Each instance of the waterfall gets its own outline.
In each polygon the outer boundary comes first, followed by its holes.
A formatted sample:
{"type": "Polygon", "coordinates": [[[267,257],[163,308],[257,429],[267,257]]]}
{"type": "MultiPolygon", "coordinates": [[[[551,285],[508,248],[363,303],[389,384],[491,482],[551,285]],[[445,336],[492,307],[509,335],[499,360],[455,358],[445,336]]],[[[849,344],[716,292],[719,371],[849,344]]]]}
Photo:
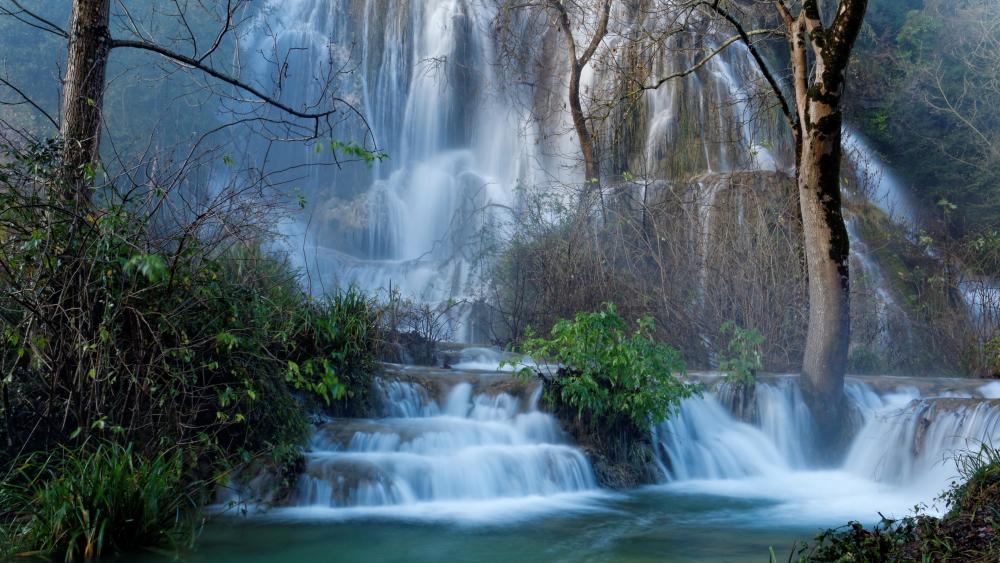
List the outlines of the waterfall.
{"type": "Polygon", "coordinates": [[[864,196],[898,224],[908,231],[917,228],[920,217],[913,196],[909,191],[860,134],[846,126],[843,135],[843,150],[845,155],[855,169],[855,175],[864,196]]]}
{"type": "Polygon", "coordinates": [[[429,380],[379,379],[376,389],[384,418],[329,421],[317,427],[306,457],[306,471],[299,479],[294,498],[300,510],[386,509],[419,510],[424,506],[447,506],[473,512],[484,502],[518,503],[557,498],[564,494],[593,492],[596,485],[592,471],[582,452],[569,443],[553,417],[537,409],[541,388],[536,386],[517,395],[502,391],[490,391],[489,386],[456,377],[454,373],[432,371],[429,380]]]}
{"type": "Polygon", "coordinates": [[[818,518],[823,521],[881,512],[898,516],[906,515],[917,503],[927,503],[932,513],[945,508],[932,502],[958,475],[955,456],[994,442],[1000,435],[1000,407],[995,384],[964,380],[879,377],[848,378],[847,394],[863,420],[842,461],[830,466],[819,463],[813,454],[812,419],[799,394],[795,377],[770,378],[757,384],[751,409],[734,409],[726,384],[712,384],[715,390],[700,398],[685,399],[678,415],[654,429],[654,438],[670,484],[675,490],[753,498],[772,498],[781,503],[776,510],[794,518],[818,518]]]}
{"type": "MultiPolygon", "coordinates": [[[[765,523],[833,525],[852,519],[875,521],[879,515],[904,516],[918,503],[927,503],[932,514],[945,508],[934,500],[958,475],[954,455],[1000,439],[1000,384],[972,380],[873,376],[847,378],[847,397],[859,415],[857,431],[841,460],[832,463],[817,455],[813,419],[801,396],[796,376],[762,376],[751,392],[724,383],[717,373],[696,373],[689,376],[706,384],[706,394],[684,400],[675,416],[650,430],[662,475],[662,484],[630,494],[641,496],[663,491],[674,495],[739,499],[761,502],[753,517],[765,523]]],[[[316,424],[306,456],[305,468],[286,503],[271,513],[274,517],[317,519],[385,518],[491,523],[555,513],[609,511],[618,515],[617,496],[599,490],[586,454],[569,440],[555,418],[539,409],[541,386],[495,371],[388,366],[375,385],[379,417],[368,419],[332,419],[316,424]]],[[[467,357],[481,369],[500,360],[501,355],[476,348],[467,357]]]]}
{"type": "MultiPolygon", "coordinates": [[[[582,181],[578,150],[565,107],[566,52],[547,27],[533,28],[527,18],[513,21],[514,34],[531,40],[541,56],[534,67],[516,69],[516,84],[498,68],[501,51],[493,24],[495,3],[478,0],[269,0],[262,12],[268,23],[246,42],[253,49],[311,46],[307,52],[292,51],[282,99],[291,105],[306,103],[316,91],[313,68],[355,68],[342,80],[340,93],[363,111],[389,160],[337,170],[310,168],[307,185],[310,204],[288,231],[306,237],[302,261],[328,288],[354,283],[369,291],[398,287],[405,296],[431,303],[478,296],[483,256],[491,237],[504,237],[503,223],[523,208],[522,187],[555,190],[582,181]]],[[[342,513],[369,508],[390,511],[499,502],[557,499],[594,492],[594,478],[583,452],[568,442],[554,418],[538,410],[538,392],[515,392],[506,376],[481,374],[495,359],[481,349],[459,356],[452,372],[395,371],[376,386],[383,410],[378,419],[329,421],[316,429],[294,500],[298,509],[342,513]]],[[[839,466],[823,467],[814,448],[814,424],[793,377],[761,380],[749,400],[738,400],[734,389],[719,384],[702,397],[685,400],[676,417],[651,430],[668,488],[802,501],[839,499],[814,494],[817,487],[832,486],[844,507],[864,497],[892,508],[934,497],[955,467],[946,458],[959,447],[992,437],[998,407],[975,388],[951,389],[893,379],[853,379],[848,391],[862,418],[857,437],[839,466]]],[[[726,222],[718,213],[732,197],[736,228],[747,222],[743,199],[729,195],[736,172],[756,177],[742,187],[779,183],[790,171],[788,136],[774,128],[775,115],[751,104],[751,81],[758,77],[746,49],[737,43],[690,75],[644,94],[638,102],[638,122],[616,150],[616,173],[624,170],[655,192],[680,187],[686,222],[676,230],[692,240],[694,299],[706,300],[713,234],[726,222]]],[[[651,46],[623,42],[630,29],[654,28],[663,22],[622,2],[614,19],[626,28],[611,34],[583,75],[584,98],[613,95],[629,52],[651,46]]],[[[844,146],[855,167],[869,169],[871,198],[888,213],[909,224],[918,217],[910,195],[858,135],[848,133],[844,146]]],[[[877,261],[850,222],[853,259],[872,288],[880,326],[905,318],[877,261]]],[[[707,35],[675,34],[669,40],[676,50],[664,50],[651,59],[654,75],[668,74],[691,66],[699,57],[694,41],[709,49],[725,38],[709,29],[707,35]]],[[[272,156],[288,165],[320,158],[286,148],[272,156]]],[[[364,131],[346,126],[344,139],[360,139],[364,131]]],[[[878,343],[887,350],[895,343],[885,338],[878,343]]]]}
{"type": "MultiPolygon", "coordinates": [[[[510,222],[522,209],[524,188],[537,189],[551,197],[567,197],[565,187],[582,182],[579,151],[566,108],[566,47],[551,28],[528,17],[514,18],[512,35],[539,53],[531,62],[505,59],[495,23],[496,3],[484,0],[270,0],[262,10],[260,28],[247,40],[248,49],[268,52],[273,44],[288,55],[291,74],[282,80],[282,100],[293,105],[310,103],[319,87],[314,69],[347,68],[353,71],[337,79],[338,94],[361,109],[388,160],[368,166],[310,167],[304,188],[309,206],[285,228],[296,240],[295,253],[317,293],[352,284],[370,292],[398,289],[403,296],[434,305],[481,298],[494,244],[509,237],[510,222]]],[[[760,77],[745,46],[736,43],[689,75],[643,94],[637,105],[638,123],[620,139],[610,130],[597,130],[596,139],[618,139],[604,150],[616,154],[615,177],[622,167],[654,198],[668,186],[687,185],[689,232],[699,243],[698,294],[704,302],[710,234],[716,227],[719,195],[731,190],[729,175],[740,171],[760,174],[764,183],[774,183],[774,173],[790,174],[789,141],[777,114],[754,101],[753,82],[760,77]]],[[[633,38],[658,36],[650,30],[671,28],[679,14],[648,14],[623,2],[616,8],[614,28],[582,75],[584,99],[620,98],[621,70],[637,52],[645,53],[657,77],[689,68],[701,58],[697,46],[710,50],[729,36],[709,22],[689,21],[701,31],[672,34],[665,49],[633,38]]],[[[872,200],[909,225],[917,216],[911,196],[859,135],[846,131],[845,152],[866,178],[872,200]]],[[[286,147],[267,152],[285,167],[323,159],[302,148],[286,147]]],[[[471,305],[457,314],[455,338],[469,342],[480,336],[470,320],[471,305]]],[[[887,286],[876,276],[868,276],[876,284],[881,318],[896,309],[887,286]]],[[[345,140],[365,138],[365,131],[354,123],[338,129],[345,140]]],[[[871,255],[855,253],[868,273],[871,255]]],[[[590,26],[577,21],[579,37],[586,37],[590,26]]]]}
{"type": "MultiPolygon", "coordinates": [[[[474,241],[501,209],[511,208],[517,181],[530,181],[533,167],[532,143],[522,135],[515,109],[499,94],[501,87],[494,71],[496,56],[489,30],[493,15],[488,3],[475,0],[440,0],[413,2],[398,0],[284,0],[269,2],[262,12],[262,25],[255,45],[275,41],[282,49],[305,44],[326,55],[324,60],[292,60],[301,73],[288,79],[284,98],[302,103],[310,99],[311,70],[331,63],[356,70],[343,79],[341,94],[362,110],[388,159],[366,169],[359,165],[335,172],[323,171],[310,179],[310,206],[300,226],[288,226],[289,233],[308,238],[302,260],[326,289],[353,283],[370,292],[393,286],[405,296],[434,304],[471,295],[480,249],[474,241]]],[[[363,129],[344,129],[345,140],[364,138],[363,129]]],[[[287,153],[280,157],[294,163],[306,157],[287,153]]]]}
{"type": "MultiPolygon", "coordinates": [[[[299,70],[283,80],[282,99],[291,105],[309,103],[317,90],[312,68],[355,68],[340,80],[338,93],[362,110],[388,160],[342,170],[310,169],[306,185],[309,204],[302,216],[285,228],[289,234],[306,239],[299,256],[318,292],[353,283],[368,291],[398,288],[404,296],[435,304],[479,295],[489,237],[504,237],[504,225],[521,205],[522,187],[548,189],[553,197],[565,197],[565,186],[582,182],[579,152],[564,106],[566,52],[562,41],[541,40],[553,30],[533,28],[529,18],[515,19],[515,35],[540,43],[541,63],[499,74],[498,63],[518,66],[518,61],[502,61],[494,23],[496,4],[481,0],[288,0],[270,0],[262,10],[260,28],[248,44],[255,50],[288,52],[290,68],[299,70]],[[292,48],[310,46],[306,54],[292,48]]],[[[644,96],[644,118],[627,162],[638,178],[686,181],[697,175],[709,175],[701,185],[717,191],[722,184],[712,176],[740,170],[782,170],[773,146],[780,138],[768,139],[754,117],[745,80],[754,68],[745,49],[735,45],[700,71],[644,96]]],[[[698,38],[692,32],[671,40],[682,49],[666,51],[656,59],[656,68],[665,72],[690,66],[697,58],[690,47],[698,38]]],[[[586,92],[606,94],[620,79],[595,63],[586,67],[582,86],[586,92]]],[[[287,167],[323,158],[286,147],[268,153],[287,167]]],[[[616,18],[633,26],[661,25],[623,6],[616,18]]],[[[617,56],[612,46],[624,41],[622,31],[611,35],[597,58],[608,61],[617,56]]],[[[362,128],[345,126],[341,131],[347,140],[365,137],[362,128]]],[[[716,194],[698,192],[695,197],[710,209],[716,194]]],[[[701,224],[712,223],[702,211],[701,224]]]]}

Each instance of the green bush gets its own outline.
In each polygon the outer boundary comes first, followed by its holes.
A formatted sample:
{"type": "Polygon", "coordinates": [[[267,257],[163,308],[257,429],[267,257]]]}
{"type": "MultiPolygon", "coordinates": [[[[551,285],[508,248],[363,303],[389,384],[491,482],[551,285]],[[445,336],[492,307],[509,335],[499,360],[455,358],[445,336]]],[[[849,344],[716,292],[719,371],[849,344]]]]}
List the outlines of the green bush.
{"type": "Polygon", "coordinates": [[[127,446],[105,441],[93,447],[59,448],[49,453],[36,453],[17,464],[10,475],[0,483],[0,557],[26,553],[62,558],[66,561],[89,560],[138,548],[159,546],[173,548],[192,545],[200,525],[197,517],[198,487],[185,484],[183,456],[176,450],[147,458],[127,446]]]}
{"type": "Polygon", "coordinates": [[[166,448],[179,447],[195,462],[190,475],[200,479],[228,477],[233,469],[261,456],[273,459],[283,474],[292,475],[307,431],[303,402],[345,410],[365,401],[379,342],[379,309],[373,301],[354,289],[318,301],[305,293],[286,259],[261,251],[261,233],[240,218],[259,218],[236,199],[224,199],[189,217],[156,215],[152,209],[173,203],[153,192],[130,200],[112,185],[101,185],[92,207],[82,217],[60,196],[57,143],[6,149],[0,160],[0,338],[0,468],[8,466],[16,452],[45,451],[102,440],[133,444],[136,454],[153,460],[166,448]],[[234,217],[216,210],[233,210],[234,217]]]}
{"type": "Polygon", "coordinates": [[[310,300],[296,307],[287,327],[277,333],[277,338],[284,343],[284,354],[287,359],[287,381],[293,388],[308,391],[322,400],[325,406],[335,408],[339,414],[363,414],[369,399],[368,394],[384,337],[380,324],[382,310],[377,300],[352,287],[316,301],[310,300]]]}
{"type": "Polygon", "coordinates": [[[987,345],[987,356],[992,359],[992,368],[994,377],[1000,378],[1000,335],[990,340],[987,345]]]}
{"type": "Polygon", "coordinates": [[[587,415],[593,425],[609,427],[625,423],[644,429],[667,419],[682,399],[696,393],[697,387],[681,381],[685,367],[679,351],[650,339],[654,321],[649,316],[639,320],[635,331],[630,332],[626,323],[616,312],[613,304],[606,304],[602,310],[592,313],[578,313],[573,321],[560,320],[552,327],[550,338],[529,338],[520,345],[519,351],[534,360],[551,362],[560,367],[555,375],[547,374],[545,368],[523,367],[518,371],[523,377],[537,375],[546,380],[546,393],[562,403],[576,410],[579,416],[587,415]]]}
{"type": "Polygon", "coordinates": [[[726,348],[719,358],[719,369],[726,373],[726,380],[732,383],[747,385],[754,385],[756,374],[763,366],[761,348],[764,342],[762,335],[756,330],[742,328],[732,321],[728,321],[720,327],[721,334],[731,336],[726,348]]]}

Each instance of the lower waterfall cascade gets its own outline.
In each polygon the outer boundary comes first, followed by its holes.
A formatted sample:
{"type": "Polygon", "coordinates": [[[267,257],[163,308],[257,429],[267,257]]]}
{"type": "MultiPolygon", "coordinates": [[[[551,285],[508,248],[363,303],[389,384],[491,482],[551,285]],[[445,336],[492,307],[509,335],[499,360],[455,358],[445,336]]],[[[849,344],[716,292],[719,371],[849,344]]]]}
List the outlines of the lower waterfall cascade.
{"type": "MultiPolygon", "coordinates": [[[[848,378],[847,395],[860,416],[859,428],[841,462],[830,467],[817,461],[812,418],[794,376],[762,376],[755,387],[752,401],[737,401],[737,393],[716,374],[694,373],[691,378],[705,382],[705,394],[684,400],[674,416],[651,430],[664,482],[646,488],[723,498],[768,500],[767,518],[831,524],[853,519],[874,521],[879,514],[902,516],[922,502],[932,514],[944,507],[934,505],[935,497],[957,476],[953,455],[991,441],[1000,434],[1000,384],[961,379],[872,376],[848,378]]],[[[552,416],[540,409],[541,386],[512,378],[509,373],[463,368],[447,369],[389,365],[376,382],[382,419],[330,419],[316,426],[306,464],[288,506],[272,510],[272,517],[441,519],[465,523],[527,517],[552,511],[601,510],[602,500],[622,493],[598,489],[585,454],[571,443],[552,416]]],[[[470,366],[485,368],[484,350],[472,349],[470,366]]]]}
{"type": "Polygon", "coordinates": [[[468,501],[480,502],[504,498],[542,497],[594,489],[594,478],[583,454],[567,442],[553,417],[538,410],[539,386],[525,399],[503,392],[493,395],[476,391],[469,381],[454,382],[441,402],[429,398],[427,390],[414,382],[381,380],[377,382],[387,419],[334,421],[321,425],[312,440],[312,451],[307,454],[307,472],[299,479],[298,504],[307,506],[352,507],[404,506],[422,503],[468,501]]]}

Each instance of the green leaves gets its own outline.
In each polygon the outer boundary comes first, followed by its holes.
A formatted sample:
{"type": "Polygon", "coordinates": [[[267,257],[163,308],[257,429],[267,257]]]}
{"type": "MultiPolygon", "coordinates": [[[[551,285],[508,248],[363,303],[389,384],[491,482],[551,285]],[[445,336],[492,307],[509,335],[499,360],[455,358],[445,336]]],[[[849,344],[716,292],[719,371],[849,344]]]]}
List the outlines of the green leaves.
{"type": "Polygon", "coordinates": [[[224,331],[217,334],[215,341],[219,347],[224,349],[226,352],[230,352],[239,345],[239,338],[231,333],[224,331]]]}
{"type": "MultiPolygon", "coordinates": [[[[343,155],[357,158],[370,165],[377,161],[380,162],[387,159],[388,155],[381,151],[371,151],[354,142],[344,142],[335,140],[330,142],[329,146],[331,151],[339,152],[343,155]]],[[[322,145],[317,145],[318,149],[322,145]]]]}
{"type": "Polygon", "coordinates": [[[0,557],[32,551],[70,561],[89,560],[139,547],[190,545],[197,533],[199,522],[196,513],[195,491],[200,484],[185,486],[183,457],[178,450],[166,451],[154,457],[145,457],[128,446],[107,442],[100,442],[75,449],[61,448],[49,453],[40,453],[24,458],[0,484],[0,504],[13,518],[0,521],[0,557]]]}
{"type": "Polygon", "coordinates": [[[279,332],[286,347],[287,361],[286,382],[296,389],[306,391],[321,399],[328,406],[339,399],[363,394],[376,364],[376,354],[381,338],[379,323],[380,313],[377,303],[354,287],[326,298],[298,307],[286,326],[279,332]]]}
{"type": "Polygon", "coordinates": [[[723,335],[732,335],[725,351],[720,355],[719,364],[719,369],[726,373],[726,378],[728,382],[750,385],[754,383],[757,371],[762,369],[762,346],[764,342],[763,336],[757,330],[749,330],[741,328],[732,321],[728,321],[721,326],[720,330],[723,335]]]}
{"type": "Polygon", "coordinates": [[[128,274],[133,272],[137,272],[146,278],[149,283],[158,283],[167,277],[168,273],[168,269],[166,261],[160,256],[156,254],[142,254],[133,256],[126,261],[123,267],[123,271],[128,274]]]}
{"type": "Polygon", "coordinates": [[[627,324],[616,312],[614,305],[609,303],[602,310],[592,313],[578,313],[573,321],[561,320],[554,325],[549,338],[528,338],[520,348],[521,352],[537,361],[547,361],[558,365],[558,372],[553,376],[545,373],[545,368],[524,367],[523,362],[518,362],[520,375],[525,376],[535,373],[546,378],[561,400],[576,409],[580,415],[587,414],[594,420],[614,424],[627,420],[642,429],[667,419],[682,399],[697,392],[697,387],[683,382],[680,378],[686,368],[679,352],[652,339],[654,323],[650,316],[640,319],[634,332],[629,333],[627,324]]]}

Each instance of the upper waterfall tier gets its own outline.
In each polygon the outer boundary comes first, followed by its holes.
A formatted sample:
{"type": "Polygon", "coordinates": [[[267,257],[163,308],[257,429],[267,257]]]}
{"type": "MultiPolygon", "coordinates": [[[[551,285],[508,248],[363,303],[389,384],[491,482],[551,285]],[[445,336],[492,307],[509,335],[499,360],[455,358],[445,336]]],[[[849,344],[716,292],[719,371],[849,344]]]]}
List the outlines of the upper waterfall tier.
{"type": "MultiPolygon", "coordinates": [[[[274,44],[288,53],[289,68],[314,69],[326,64],[355,70],[338,84],[344,97],[355,101],[388,159],[367,169],[359,166],[313,173],[302,180],[310,193],[309,228],[309,263],[327,282],[358,283],[367,290],[395,286],[408,295],[435,302],[467,294],[474,288],[484,229],[502,237],[503,225],[523,208],[525,190],[539,190],[553,197],[569,197],[566,188],[584,183],[580,151],[565,104],[568,63],[564,44],[551,28],[525,10],[511,21],[505,35],[498,30],[494,3],[477,0],[270,1],[264,10],[268,23],[248,45],[263,50],[274,44]],[[504,41],[523,41],[524,60],[504,55],[504,41]],[[304,44],[315,48],[307,52],[294,49],[304,44]]],[[[609,118],[597,138],[607,140],[608,176],[620,179],[623,173],[651,180],[685,181],[697,175],[745,170],[782,170],[790,164],[781,154],[787,136],[768,133],[770,115],[756,120],[746,83],[754,68],[745,50],[735,46],[694,74],[643,95],[634,109],[639,118],[623,139],[609,118]]],[[[660,52],[652,62],[656,71],[666,73],[692,65],[698,57],[691,47],[703,40],[693,33],[677,34],[666,49],[624,40],[631,31],[665,24],[642,11],[617,7],[614,29],[584,75],[584,97],[595,112],[605,99],[619,99],[623,77],[616,74],[617,62],[641,53],[660,52]]],[[[282,81],[282,99],[292,105],[310,103],[316,87],[312,72],[301,71],[282,81]]],[[[289,165],[322,157],[289,151],[268,153],[289,165]]],[[[344,139],[365,138],[360,124],[344,125],[344,139]]],[[[289,231],[301,234],[305,226],[289,226],[289,231]]]]}

